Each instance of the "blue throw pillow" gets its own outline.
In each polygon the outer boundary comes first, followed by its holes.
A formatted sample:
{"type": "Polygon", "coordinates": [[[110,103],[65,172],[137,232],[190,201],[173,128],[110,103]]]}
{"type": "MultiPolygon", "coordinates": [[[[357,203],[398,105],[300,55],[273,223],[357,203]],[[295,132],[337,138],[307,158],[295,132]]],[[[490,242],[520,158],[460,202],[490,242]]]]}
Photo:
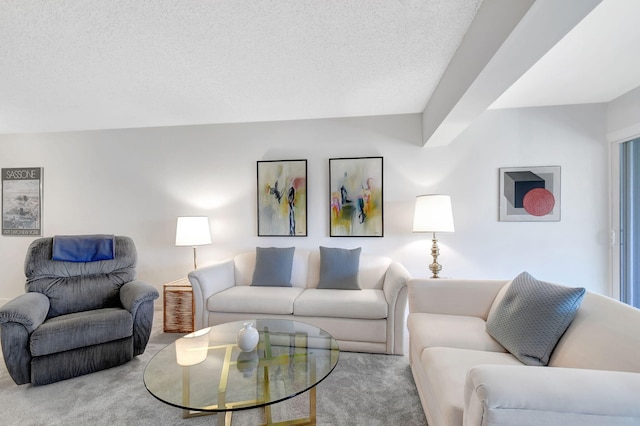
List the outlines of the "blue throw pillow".
{"type": "Polygon", "coordinates": [[[115,258],[115,235],[100,235],[57,235],[53,237],[52,260],[57,261],[80,262],[91,262],[105,260],[110,260],[115,258]]]}
{"type": "Polygon", "coordinates": [[[266,248],[256,247],[256,263],[251,286],[265,286],[292,287],[291,280],[294,251],[295,247],[283,248],[278,248],[274,247],[266,248]]]}
{"type": "Polygon", "coordinates": [[[523,272],[514,279],[501,300],[487,320],[486,328],[488,333],[506,349],[523,363],[527,365],[543,366],[548,364],[551,354],[557,343],[573,320],[585,294],[585,288],[573,288],[561,286],[537,280],[528,273],[523,272]]]}
{"type": "Polygon", "coordinates": [[[361,248],[353,249],[328,248],[320,246],[320,277],[317,289],[361,290],[358,273],[359,273],[359,264],[361,248]]]}

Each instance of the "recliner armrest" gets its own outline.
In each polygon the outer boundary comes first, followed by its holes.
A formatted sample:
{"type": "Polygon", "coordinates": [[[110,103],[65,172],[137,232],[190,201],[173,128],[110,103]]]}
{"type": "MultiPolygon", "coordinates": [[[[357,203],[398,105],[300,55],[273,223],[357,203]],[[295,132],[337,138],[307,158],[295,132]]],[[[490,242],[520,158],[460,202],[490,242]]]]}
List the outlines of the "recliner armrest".
{"type": "Polygon", "coordinates": [[[133,318],[133,355],[136,356],[144,352],[150,336],[153,319],[153,301],[159,297],[159,292],[152,286],[142,281],[134,280],[123,285],[120,290],[120,299],[124,308],[130,312],[133,318]]]}
{"type": "Polygon", "coordinates": [[[0,323],[8,323],[12,322],[22,324],[26,329],[29,334],[42,324],[46,318],[49,310],[50,304],[48,297],[43,294],[35,292],[28,292],[13,299],[0,308],[0,323]]]}
{"type": "Polygon", "coordinates": [[[123,284],[120,290],[120,300],[124,308],[128,310],[130,313],[134,314],[139,305],[147,301],[153,301],[159,297],[159,292],[154,287],[147,283],[137,280],[123,284]]]}
{"type": "Polygon", "coordinates": [[[513,424],[566,424],[597,425],[638,424],[640,420],[640,373],[572,368],[501,365],[480,365],[468,370],[465,388],[465,404],[463,422],[464,426],[475,425],[482,426],[513,424]]]}

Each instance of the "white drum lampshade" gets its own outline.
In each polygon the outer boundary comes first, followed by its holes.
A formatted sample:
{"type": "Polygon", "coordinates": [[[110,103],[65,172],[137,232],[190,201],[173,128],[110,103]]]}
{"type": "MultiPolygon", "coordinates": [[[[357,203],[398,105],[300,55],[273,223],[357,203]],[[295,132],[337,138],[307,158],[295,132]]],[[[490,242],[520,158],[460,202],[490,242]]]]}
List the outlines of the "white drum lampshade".
{"type": "Polygon", "coordinates": [[[194,216],[190,217],[178,217],[177,221],[175,245],[178,246],[193,246],[194,264],[194,269],[197,269],[196,252],[196,246],[203,245],[207,245],[212,243],[208,217],[204,216],[194,216]]]}

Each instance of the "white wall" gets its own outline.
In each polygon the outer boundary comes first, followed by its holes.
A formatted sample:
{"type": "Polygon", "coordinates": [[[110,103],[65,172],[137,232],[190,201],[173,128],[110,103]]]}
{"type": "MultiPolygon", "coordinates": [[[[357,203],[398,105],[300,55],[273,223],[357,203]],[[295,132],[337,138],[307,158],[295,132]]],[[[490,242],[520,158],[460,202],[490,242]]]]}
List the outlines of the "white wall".
{"type": "Polygon", "coordinates": [[[605,141],[605,107],[601,105],[489,110],[467,130],[451,147],[455,152],[451,155],[457,160],[450,173],[451,182],[445,190],[455,196],[456,234],[442,239],[449,239],[456,256],[450,268],[452,276],[508,278],[525,269],[538,278],[578,286],[584,286],[593,291],[609,294],[608,265],[608,192],[607,145],[605,141]],[[513,166],[542,166],[561,165],[561,222],[498,222],[498,168],[513,166]]]}
{"type": "Polygon", "coordinates": [[[611,142],[624,142],[635,138],[640,137],[640,87],[639,87],[621,96],[610,102],[607,106],[607,139],[611,142]]]}
{"type": "MultiPolygon", "coordinates": [[[[112,233],[132,236],[139,251],[139,277],[161,288],[162,284],[184,276],[192,265],[191,248],[174,246],[176,216],[185,215],[209,215],[212,225],[213,245],[198,248],[199,265],[205,265],[259,245],[315,248],[319,245],[346,247],[362,246],[365,253],[386,254],[402,262],[414,276],[428,276],[430,236],[410,233],[415,195],[426,193],[449,193],[452,197],[457,232],[440,236],[443,275],[467,278],[510,278],[525,269],[540,278],[584,287],[607,294],[607,155],[605,139],[605,109],[601,106],[587,106],[488,111],[449,146],[435,148],[421,147],[421,114],[396,116],[85,132],[0,136],[0,167],[44,167],[44,235],[92,233],[112,233]],[[384,156],[385,237],[381,238],[328,238],[328,159],[333,157],[372,156],[384,156]],[[256,233],[256,160],[308,159],[308,237],[257,238],[256,233]],[[498,167],[535,165],[562,165],[562,221],[553,223],[498,223],[498,167]]],[[[24,291],[23,258],[31,237],[0,237],[0,299],[12,298],[24,291]]]]}

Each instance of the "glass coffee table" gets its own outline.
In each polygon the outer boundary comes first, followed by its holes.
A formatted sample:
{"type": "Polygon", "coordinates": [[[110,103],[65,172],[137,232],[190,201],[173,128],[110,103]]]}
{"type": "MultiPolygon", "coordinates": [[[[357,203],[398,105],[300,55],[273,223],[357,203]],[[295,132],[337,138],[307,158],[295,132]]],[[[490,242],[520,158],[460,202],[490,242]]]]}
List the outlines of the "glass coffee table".
{"type": "Polygon", "coordinates": [[[308,324],[289,320],[258,320],[227,323],[206,328],[184,336],[161,350],[149,362],[144,371],[144,382],[147,389],[153,396],[165,403],[183,409],[183,418],[217,413],[217,425],[230,425],[233,411],[261,407],[265,407],[265,420],[267,425],[316,425],[316,386],[332,372],[339,360],[339,346],[331,335],[321,329],[308,324]],[[309,391],[309,417],[276,423],[272,422],[271,405],[291,398],[309,391]],[[259,331],[259,340],[255,349],[249,352],[242,352],[236,343],[238,333],[248,321],[259,331]]]}

